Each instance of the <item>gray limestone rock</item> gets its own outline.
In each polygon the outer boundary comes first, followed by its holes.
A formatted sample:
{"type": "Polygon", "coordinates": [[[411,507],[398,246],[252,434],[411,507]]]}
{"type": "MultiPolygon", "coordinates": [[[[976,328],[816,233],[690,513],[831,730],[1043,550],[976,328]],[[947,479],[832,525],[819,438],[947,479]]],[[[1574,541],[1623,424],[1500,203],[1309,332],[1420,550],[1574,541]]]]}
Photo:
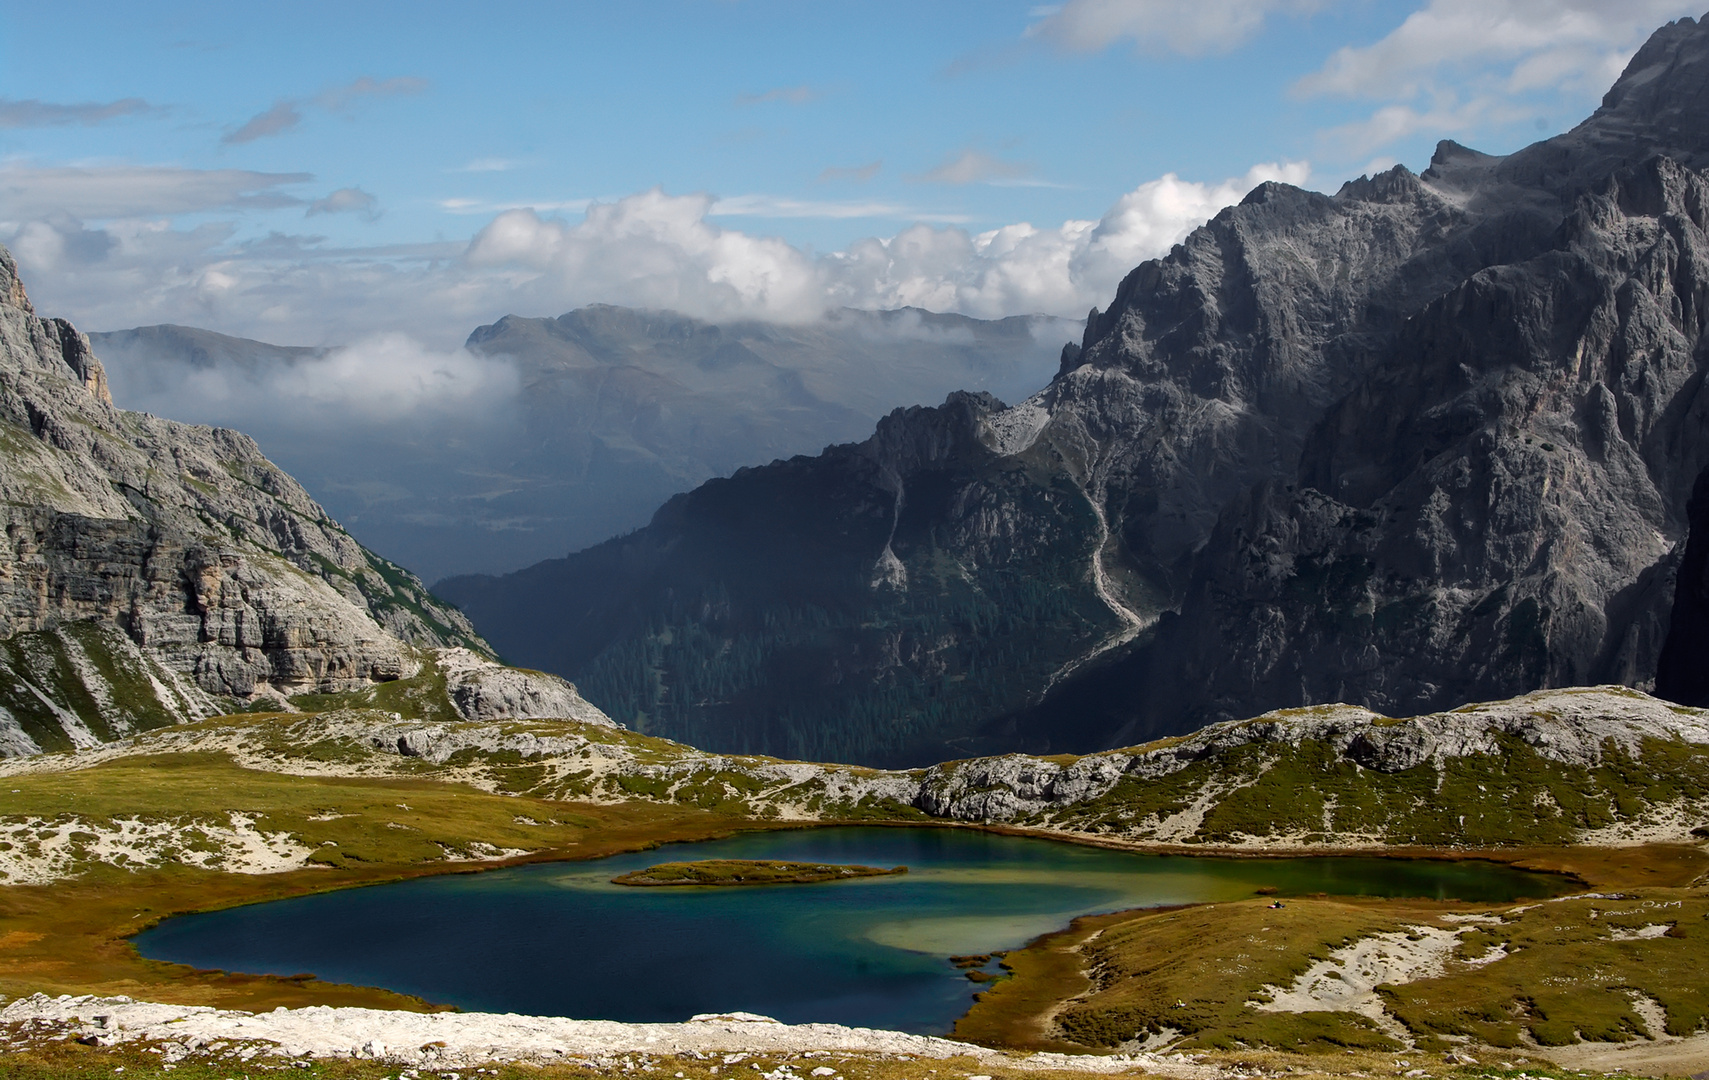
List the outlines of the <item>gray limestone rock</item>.
{"type": "MultiPolygon", "coordinates": [[[[63,656],[78,641],[89,647],[71,652],[152,672],[163,688],[126,707],[67,706],[87,727],[91,717],[115,734],[130,724],[150,726],[209,712],[213,698],[342,690],[397,678],[417,669],[412,646],[483,645],[461,614],[435,601],[413,576],[362,548],[294,481],[265,459],[251,439],[237,432],[180,424],[114,408],[102,368],[85,337],[64,321],[36,317],[8,252],[0,251],[0,643],[36,633],[63,656]],[[98,641],[77,627],[99,627],[98,641]]],[[[58,736],[31,733],[38,746],[75,736],[73,720],[64,719],[58,736]]],[[[12,676],[26,681],[47,676],[26,664],[12,676]]]]}
{"type": "Polygon", "coordinates": [[[540,672],[502,666],[465,648],[439,650],[435,658],[439,670],[446,679],[448,697],[458,711],[469,721],[484,721],[503,718],[518,719],[551,718],[610,724],[609,718],[582,698],[575,687],[560,677],[540,672]]]}

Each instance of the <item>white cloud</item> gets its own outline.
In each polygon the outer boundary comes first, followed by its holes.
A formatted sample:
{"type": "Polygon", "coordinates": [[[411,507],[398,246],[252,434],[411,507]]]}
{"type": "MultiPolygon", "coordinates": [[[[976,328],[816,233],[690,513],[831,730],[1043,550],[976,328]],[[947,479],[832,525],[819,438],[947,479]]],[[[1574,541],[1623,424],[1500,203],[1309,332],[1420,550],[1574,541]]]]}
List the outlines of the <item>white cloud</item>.
{"type": "Polygon", "coordinates": [[[246,209],[266,209],[300,205],[303,200],[278,189],[313,180],[308,173],[267,173],[233,169],[199,170],[168,166],[39,167],[14,163],[0,167],[0,222],[34,219],[63,214],[82,219],[102,219],[246,209]]]}
{"type": "Polygon", "coordinates": [[[1125,194],[1099,221],[1070,221],[1050,230],[1022,223],[975,235],[959,230],[915,226],[890,239],[862,241],[824,261],[828,292],[835,302],[849,306],[888,308],[909,305],[988,318],[1033,311],[1076,317],[1092,306],[1107,304],[1120,278],[1144,259],[1160,256],[1223,207],[1238,201],[1253,187],[1269,179],[1303,184],[1311,170],[1303,163],[1257,165],[1243,177],[1213,185],[1184,181],[1172,173],[1125,194]]]}
{"type": "Polygon", "coordinates": [[[590,209],[586,221],[574,225],[542,219],[529,210],[500,215],[471,243],[467,260],[472,266],[532,271],[515,286],[546,311],[596,301],[668,308],[714,318],[746,315],[783,321],[808,321],[833,306],[880,308],[911,306],[989,317],[1035,312],[1076,316],[1092,305],[1106,303],[1121,277],[1143,259],[1164,253],[1195,227],[1266,179],[1304,183],[1310,167],[1294,163],[1257,166],[1245,176],[1215,185],[1187,182],[1170,173],[1123,196],[1100,221],[1070,221],[1045,230],[1023,223],[973,235],[963,228],[915,224],[892,237],[861,240],[842,252],[814,258],[781,242],[722,229],[705,220],[716,208],[703,196],[672,197],[656,191],[590,209]]]}
{"type": "Polygon", "coordinates": [[[656,189],[612,203],[590,205],[582,222],[571,224],[541,218],[531,210],[512,210],[498,216],[472,240],[465,261],[472,267],[518,267],[539,272],[532,280],[517,283],[518,292],[547,309],[563,306],[567,297],[586,297],[578,302],[605,302],[676,310],[711,318],[754,317],[792,322],[816,317],[823,307],[812,259],[784,241],[723,229],[706,221],[714,200],[704,195],[672,197],[656,189]]]}
{"type": "Polygon", "coordinates": [[[128,356],[111,371],[116,394],[124,407],[161,414],[204,417],[206,422],[243,428],[259,425],[271,428],[284,421],[297,428],[337,428],[354,421],[366,423],[420,422],[433,414],[485,413],[514,399],[520,385],[515,367],[501,359],[474,356],[464,349],[432,350],[408,335],[394,332],[371,335],[323,353],[286,360],[269,357],[260,362],[152,363],[145,357],[128,356]]]}
{"type": "Polygon", "coordinates": [[[1338,49],[1322,68],[1298,81],[1294,90],[1303,96],[1332,95],[1352,97],[1409,98],[1437,75],[1493,62],[1514,63],[1515,89],[1583,83],[1596,93],[1605,88],[1623,63],[1657,25],[1675,16],[1697,12],[1702,0],[1432,0],[1373,45],[1338,49]]]}
{"type": "MultiPolygon", "coordinates": [[[[1171,173],[1121,196],[1102,218],[1042,227],[1021,223],[977,233],[952,224],[915,223],[895,234],[864,239],[830,254],[814,254],[777,239],[721,226],[716,219],[732,208],[708,195],[671,196],[656,190],[589,206],[580,220],[561,220],[533,207],[499,211],[461,251],[443,244],[357,249],[329,247],[320,238],[278,235],[235,243],[231,224],[176,229],[168,218],[125,218],[94,227],[64,214],[0,227],[0,239],[14,248],[39,310],[64,315],[91,330],[177,322],[270,341],[309,344],[348,342],[401,326],[425,341],[459,341],[475,326],[505,314],[552,315],[592,302],[671,309],[710,319],[749,317],[788,322],[809,321],[836,307],[887,308],[909,305],[986,317],[1038,312],[1077,317],[1094,304],[1106,305],[1121,277],[1143,259],[1164,254],[1193,228],[1264,180],[1306,181],[1307,165],[1260,165],[1241,177],[1217,183],[1188,182],[1171,173]]],[[[787,201],[750,199],[734,209],[777,216],[790,211],[787,201]]]]}
{"type": "Polygon", "coordinates": [[[474,356],[461,348],[436,352],[403,333],[391,332],[363,338],[346,347],[335,348],[321,357],[267,373],[256,386],[244,388],[246,401],[261,409],[275,408],[279,400],[289,400],[302,406],[380,421],[394,420],[428,411],[484,411],[484,403],[514,398],[518,385],[517,373],[507,362],[474,356]]]}
{"type": "Polygon", "coordinates": [[[1148,53],[1171,52],[1193,55],[1226,52],[1254,37],[1272,12],[1303,13],[1321,7],[1320,0],[1196,0],[1190,3],[1179,0],[1070,0],[1062,5],[1034,9],[1033,14],[1043,18],[1028,29],[1028,36],[1044,40],[1069,51],[1098,51],[1120,40],[1131,40],[1139,51],[1148,53]]]}
{"type": "Polygon", "coordinates": [[[1657,25],[1678,16],[1696,13],[1702,0],[1429,0],[1391,32],[1373,44],[1339,48],[1320,69],[1297,81],[1292,90],[1299,97],[1331,96],[1393,102],[1377,109],[1366,121],[1334,129],[1326,135],[1354,156],[1419,132],[1454,134],[1511,123],[1536,113],[1526,100],[1542,93],[1594,99],[1613,82],[1634,51],[1657,25]]]}
{"type": "Polygon", "coordinates": [[[74,125],[91,126],[122,117],[159,111],[141,98],[127,98],[106,103],[88,102],[69,104],[51,103],[33,99],[24,100],[0,98],[0,129],[32,128],[74,125]]]}

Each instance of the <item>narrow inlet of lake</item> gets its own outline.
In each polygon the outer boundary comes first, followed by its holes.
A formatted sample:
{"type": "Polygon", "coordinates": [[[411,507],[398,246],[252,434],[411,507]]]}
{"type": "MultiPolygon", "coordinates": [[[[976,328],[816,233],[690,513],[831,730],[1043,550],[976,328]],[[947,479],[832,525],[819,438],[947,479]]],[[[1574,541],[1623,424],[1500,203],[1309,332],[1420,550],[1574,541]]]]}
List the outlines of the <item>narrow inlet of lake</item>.
{"type": "Polygon", "coordinates": [[[1283,896],[1318,893],[1501,902],[1563,893],[1564,879],[1480,861],[1393,860],[1367,857],[1237,859],[1147,855],[956,829],[840,827],[750,834],[591,861],[543,864],[346,890],[175,918],[136,936],[142,956],[200,967],[282,975],[311,972],[323,980],[383,987],[471,1010],[641,1022],[682,1021],[697,1013],[748,1011],[790,1022],[828,1022],[928,1033],[947,1033],[978,989],[948,958],[1015,948],[1084,914],[1141,907],[1250,898],[1261,887],[1283,896]],[[909,867],[909,874],[821,884],[750,887],[629,888],[609,884],[612,876],[664,862],[703,859],[769,859],[909,867]]]}

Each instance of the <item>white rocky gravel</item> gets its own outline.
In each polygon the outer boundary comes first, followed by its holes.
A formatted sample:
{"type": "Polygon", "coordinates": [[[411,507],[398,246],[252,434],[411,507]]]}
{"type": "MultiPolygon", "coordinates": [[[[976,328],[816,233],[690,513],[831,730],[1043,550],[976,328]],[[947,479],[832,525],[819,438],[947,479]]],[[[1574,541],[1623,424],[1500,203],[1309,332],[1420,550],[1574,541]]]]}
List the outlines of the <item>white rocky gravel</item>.
{"type": "Polygon", "coordinates": [[[201,1051],[248,1060],[254,1057],[365,1058],[418,1066],[464,1068],[492,1061],[552,1062],[640,1053],[649,1055],[850,1053],[931,1059],[965,1057],[1010,1068],[1068,1070],[1105,1074],[1141,1071],[1192,1080],[1214,1080],[1225,1072],[1187,1056],[1144,1053],[1117,1055],[1010,1054],[943,1038],[831,1024],[788,1024],[747,1013],[705,1014],[683,1023],[638,1024],[491,1013],[426,1013],[321,1006],[256,1013],[135,1001],[129,998],[37,994],[10,1003],[0,1013],[3,1043],[18,1044],[67,1037],[108,1045],[140,1042],[158,1045],[168,1063],[201,1051]]]}
{"type": "Polygon", "coordinates": [[[133,817],[92,819],[70,814],[49,819],[33,816],[0,819],[0,885],[41,885],[75,876],[95,862],[141,870],[170,862],[241,874],[266,874],[301,869],[314,852],[287,832],[260,829],[254,817],[233,810],[224,822],[180,817],[150,820],[133,817]]]}
{"type": "MultiPolygon", "coordinates": [[[[1248,1004],[1259,1011],[1282,1012],[1342,1011],[1359,1013],[1386,1025],[1391,1021],[1375,988],[1381,985],[1398,985],[1443,975],[1464,933],[1473,927],[1455,929],[1418,925],[1399,931],[1374,934],[1332,951],[1329,957],[1313,964],[1288,987],[1266,985],[1269,1001],[1255,1001],[1248,1004]]],[[[1506,956],[1504,951],[1460,963],[1478,967],[1506,956]]]]}

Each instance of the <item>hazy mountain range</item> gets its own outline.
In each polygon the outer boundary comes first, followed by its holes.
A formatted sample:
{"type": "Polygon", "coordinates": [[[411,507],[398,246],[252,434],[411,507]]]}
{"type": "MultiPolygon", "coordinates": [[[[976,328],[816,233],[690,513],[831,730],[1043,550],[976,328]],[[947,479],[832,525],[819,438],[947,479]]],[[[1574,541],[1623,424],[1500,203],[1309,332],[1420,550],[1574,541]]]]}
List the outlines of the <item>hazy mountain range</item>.
{"type": "Polygon", "coordinates": [[[159,326],[90,335],[95,350],[106,362],[118,404],[182,421],[238,427],[309,487],[360,540],[430,579],[452,573],[506,570],[579,549],[643,524],[664,499],[717,475],[864,436],[878,417],[897,405],[934,401],[955,388],[975,387],[1015,400],[1043,386],[1079,323],[1042,316],[985,321],[912,309],[884,312],[845,310],[801,327],[753,322],[716,325],[668,313],[594,305],[551,320],[511,316],[473,331],[464,349],[436,355],[397,335],[321,350],[275,346],[186,327],[159,326]]]}

